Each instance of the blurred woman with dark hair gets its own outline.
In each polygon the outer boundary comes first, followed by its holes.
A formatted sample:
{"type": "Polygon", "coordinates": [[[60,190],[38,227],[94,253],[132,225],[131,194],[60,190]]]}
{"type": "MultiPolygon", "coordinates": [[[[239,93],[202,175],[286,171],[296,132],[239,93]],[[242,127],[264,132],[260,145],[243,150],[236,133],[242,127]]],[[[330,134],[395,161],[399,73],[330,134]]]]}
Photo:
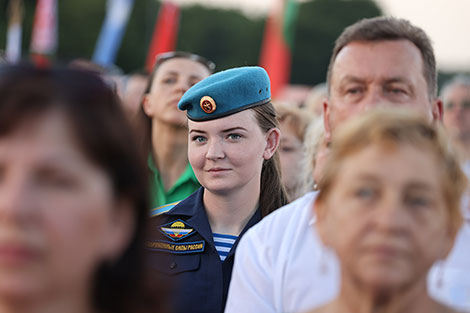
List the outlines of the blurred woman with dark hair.
{"type": "Polygon", "coordinates": [[[7,67],[0,68],[0,312],[161,312],[163,307],[157,296],[161,290],[156,290],[144,265],[143,242],[146,221],[148,217],[148,200],[146,171],[116,95],[97,75],[85,71],[68,69],[36,69],[29,66],[7,67]]]}

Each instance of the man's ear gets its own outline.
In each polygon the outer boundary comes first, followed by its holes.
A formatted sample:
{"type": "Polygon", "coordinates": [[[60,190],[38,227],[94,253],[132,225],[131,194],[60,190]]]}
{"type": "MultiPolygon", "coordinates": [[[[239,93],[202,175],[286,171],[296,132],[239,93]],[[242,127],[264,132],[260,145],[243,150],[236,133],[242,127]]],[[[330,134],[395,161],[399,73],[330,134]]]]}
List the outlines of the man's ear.
{"type": "Polygon", "coordinates": [[[264,160],[268,160],[273,156],[279,145],[280,141],[281,131],[277,128],[272,128],[267,132],[266,137],[266,146],[263,155],[264,160]]]}
{"type": "Polygon", "coordinates": [[[432,115],[433,121],[440,122],[442,122],[443,118],[444,111],[443,110],[443,105],[442,100],[441,100],[437,98],[433,101],[432,106],[432,115]]]}
{"type": "Polygon", "coordinates": [[[142,108],[144,112],[148,117],[152,117],[153,116],[153,112],[152,107],[150,101],[150,93],[149,95],[148,93],[144,95],[142,101],[142,108]]]}
{"type": "Polygon", "coordinates": [[[331,134],[330,117],[330,113],[331,109],[328,98],[325,98],[323,102],[323,118],[325,133],[325,141],[327,142],[331,142],[331,134]]]}

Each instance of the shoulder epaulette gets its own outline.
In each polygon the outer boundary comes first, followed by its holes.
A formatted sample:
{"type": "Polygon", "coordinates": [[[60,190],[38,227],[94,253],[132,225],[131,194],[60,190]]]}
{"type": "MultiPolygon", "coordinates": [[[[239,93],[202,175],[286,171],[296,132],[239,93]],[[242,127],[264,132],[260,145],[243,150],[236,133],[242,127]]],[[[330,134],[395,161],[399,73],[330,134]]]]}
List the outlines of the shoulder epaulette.
{"type": "Polygon", "coordinates": [[[169,211],[179,203],[181,201],[177,201],[172,203],[160,206],[155,208],[150,211],[150,217],[153,217],[158,216],[169,211]]]}

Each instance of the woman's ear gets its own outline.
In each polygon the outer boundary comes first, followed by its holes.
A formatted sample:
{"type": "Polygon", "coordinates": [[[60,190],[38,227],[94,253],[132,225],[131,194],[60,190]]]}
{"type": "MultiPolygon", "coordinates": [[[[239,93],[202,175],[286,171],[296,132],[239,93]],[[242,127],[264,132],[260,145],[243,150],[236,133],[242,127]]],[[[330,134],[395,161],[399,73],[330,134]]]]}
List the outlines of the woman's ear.
{"type": "Polygon", "coordinates": [[[152,107],[150,101],[150,93],[149,95],[148,93],[144,95],[142,99],[142,107],[144,112],[148,117],[152,117],[153,116],[153,112],[152,107]]]}
{"type": "Polygon", "coordinates": [[[266,135],[266,146],[263,155],[263,159],[268,160],[273,156],[279,145],[280,141],[281,131],[277,128],[272,128],[270,129],[269,129],[266,135]]]}

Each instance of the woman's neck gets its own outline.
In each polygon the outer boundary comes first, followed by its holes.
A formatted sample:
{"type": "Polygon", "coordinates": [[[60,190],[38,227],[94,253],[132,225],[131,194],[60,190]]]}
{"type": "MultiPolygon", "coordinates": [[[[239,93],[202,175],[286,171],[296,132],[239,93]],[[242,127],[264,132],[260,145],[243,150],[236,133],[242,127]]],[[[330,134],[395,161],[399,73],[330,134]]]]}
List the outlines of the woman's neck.
{"type": "Polygon", "coordinates": [[[253,184],[248,184],[238,190],[221,193],[213,193],[205,189],[203,199],[211,228],[213,232],[238,236],[256,211],[258,205],[260,190],[259,182],[254,186],[249,186],[253,184]]]}
{"type": "Polygon", "coordinates": [[[188,162],[187,155],[188,135],[185,127],[166,124],[156,121],[152,122],[152,134],[151,138],[152,144],[152,148],[151,152],[155,165],[158,169],[163,183],[166,190],[170,189],[175,183],[184,171],[188,162]]]}
{"type": "Polygon", "coordinates": [[[430,298],[427,293],[426,283],[425,278],[414,284],[403,288],[394,292],[378,293],[377,288],[367,289],[363,288],[357,284],[352,282],[353,279],[348,280],[343,277],[340,294],[336,300],[329,304],[327,312],[344,313],[354,313],[358,312],[365,313],[433,313],[452,312],[445,307],[439,304],[430,298]]]}
{"type": "Polygon", "coordinates": [[[467,142],[461,146],[461,151],[462,149],[461,155],[462,153],[462,158],[466,161],[470,161],[470,142],[467,142]]]}

